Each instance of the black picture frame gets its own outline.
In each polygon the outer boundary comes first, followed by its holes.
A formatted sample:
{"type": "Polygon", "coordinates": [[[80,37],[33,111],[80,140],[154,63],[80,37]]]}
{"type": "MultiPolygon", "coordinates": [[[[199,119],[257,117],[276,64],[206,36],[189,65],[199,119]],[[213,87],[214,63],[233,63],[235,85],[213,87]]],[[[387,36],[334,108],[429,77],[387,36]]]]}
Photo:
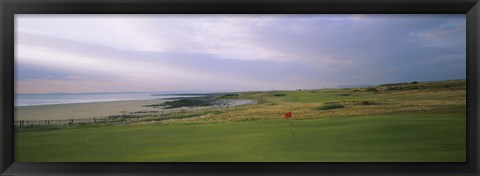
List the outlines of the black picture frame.
{"type": "Polygon", "coordinates": [[[479,83],[480,25],[480,4],[478,0],[73,0],[0,0],[0,7],[1,18],[0,23],[1,28],[0,47],[1,58],[0,83],[0,129],[0,174],[5,175],[417,175],[463,175],[468,176],[479,175],[479,130],[480,124],[478,119],[479,111],[479,83]],[[213,163],[19,163],[14,161],[14,131],[13,127],[14,109],[14,14],[152,14],[162,14],[287,14],[308,13],[321,14],[466,14],[467,24],[467,162],[463,163],[310,163],[213,163]]]}

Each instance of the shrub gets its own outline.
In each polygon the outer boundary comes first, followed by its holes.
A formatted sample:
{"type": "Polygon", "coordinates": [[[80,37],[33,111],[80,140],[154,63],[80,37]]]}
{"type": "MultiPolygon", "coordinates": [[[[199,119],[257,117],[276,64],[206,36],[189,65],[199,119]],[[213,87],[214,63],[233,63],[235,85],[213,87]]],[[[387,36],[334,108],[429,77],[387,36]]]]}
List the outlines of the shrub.
{"type": "Polygon", "coordinates": [[[350,94],[349,94],[343,93],[345,94],[338,94],[338,96],[350,96],[350,94]]]}
{"type": "Polygon", "coordinates": [[[401,83],[392,83],[390,84],[383,84],[378,86],[395,86],[403,84],[401,83]]]}
{"type": "Polygon", "coordinates": [[[372,101],[362,100],[364,101],[361,101],[357,104],[364,105],[373,105],[378,104],[372,101]]]}
{"type": "Polygon", "coordinates": [[[386,88],[385,90],[389,91],[390,90],[414,90],[419,89],[422,87],[418,85],[406,85],[404,86],[391,86],[386,88]]]}
{"type": "Polygon", "coordinates": [[[286,96],[286,94],[282,93],[278,93],[274,94],[274,96],[286,96]]]}
{"type": "Polygon", "coordinates": [[[314,109],[316,110],[329,110],[334,109],[343,108],[345,107],[341,104],[325,104],[321,106],[316,108],[314,109]]]}
{"type": "Polygon", "coordinates": [[[227,94],[223,95],[217,98],[218,99],[235,99],[239,97],[241,95],[237,94],[227,94]]]}
{"type": "Polygon", "coordinates": [[[377,88],[373,87],[370,87],[366,89],[368,92],[377,92],[378,91],[377,88]]]}
{"type": "Polygon", "coordinates": [[[216,102],[213,100],[209,98],[201,97],[195,97],[191,98],[185,98],[178,100],[172,101],[168,101],[163,104],[166,106],[165,109],[169,109],[183,107],[189,107],[202,106],[206,106],[215,105],[216,102]]]}
{"type": "Polygon", "coordinates": [[[388,87],[384,90],[390,91],[391,90],[400,90],[400,87],[392,86],[388,87]]]}
{"type": "Polygon", "coordinates": [[[414,85],[410,85],[412,86],[407,86],[403,87],[403,90],[413,90],[420,89],[420,86],[414,85]]]}

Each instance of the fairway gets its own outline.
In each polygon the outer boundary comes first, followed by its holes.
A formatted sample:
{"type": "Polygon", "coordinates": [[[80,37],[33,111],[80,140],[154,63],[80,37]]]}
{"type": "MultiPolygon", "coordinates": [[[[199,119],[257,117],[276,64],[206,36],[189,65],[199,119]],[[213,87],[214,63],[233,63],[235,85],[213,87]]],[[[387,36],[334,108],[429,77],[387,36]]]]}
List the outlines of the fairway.
{"type": "Polygon", "coordinates": [[[263,162],[418,162],[465,162],[466,156],[466,148],[465,109],[452,113],[421,112],[351,117],[344,117],[298,120],[294,121],[296,140],[292,140],[290,121],[284,120],[280,117],[276,120],[205,124],[189,123],[185,124],[153,125],[126,125],[97,127],[93,126],[68,128],[46,131],[23,131],[15,133],[15,162],[167,162],[197,161],[208,162],[240,162],[244,161],[263,162]]]}

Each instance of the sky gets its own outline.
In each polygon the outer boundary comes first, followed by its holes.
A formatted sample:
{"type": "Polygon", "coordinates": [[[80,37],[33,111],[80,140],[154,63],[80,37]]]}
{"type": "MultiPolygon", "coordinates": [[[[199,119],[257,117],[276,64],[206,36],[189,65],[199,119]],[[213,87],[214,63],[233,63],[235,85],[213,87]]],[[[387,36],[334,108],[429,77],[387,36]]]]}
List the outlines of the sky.
{"type": "Polygon", "coordinates": [[[347,85],[358,85],[392,83],[418,81],[434,81],[466,78],[466,23],[464,15],[362,15],[358,14],[332,15],[325,14],[307,15],[99,15],[67,15],[15,14],[15,93],[61,93],[110,92],[214,91],[236,91],[314,89],[331,88],[347,85]]]}

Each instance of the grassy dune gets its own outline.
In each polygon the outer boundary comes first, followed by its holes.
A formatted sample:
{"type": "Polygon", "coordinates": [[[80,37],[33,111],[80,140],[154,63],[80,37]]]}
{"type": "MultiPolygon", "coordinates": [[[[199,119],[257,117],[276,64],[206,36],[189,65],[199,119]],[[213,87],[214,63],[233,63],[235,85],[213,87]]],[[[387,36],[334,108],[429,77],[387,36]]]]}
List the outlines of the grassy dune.
{"type": "MultiPolygon", "coordinates": [[[[338,89],[293,91],[281,91],[241,93],[233,98],[242,99],[253,99],[258,100],[259,104],[236,107],[220,111],[216,110],[208,110],[193,112],[199,114],[193,118],[176,119],[161,121],[157,123],[219,123],[238,122],[262,120],[272,120],[280,118],[287,111],[293,111],[295,119],[315,119],[329,117],[348,117],[397,113],[414,112],[454,112],[465,107],[466,103],[466,88],[465,81],[460,80],[458,81],[450,81],[430,83],[418,83],[413,85],[423,86],[423,89],[391,90],[387,90],[390,86],[380,86],[376,87],[376,92],[368,91],[369,88],[338,89]],[[328,110],[319,110],[324,104],[342,104],[344,108],[328,110]]],[[[407,87],[412,84],[400,85],[398,87],[407,87]]]]}
{"type": "Polygon", "coordinates": [[[111,162],[134,161],[235,161],[257,161],[280,162],[296,161],[357,162],[392,162],[403,161],[438,162],[464,162],[466,157],[465,110],[465,80],[428,83],[414,83],[387,85],[365,88],[291,91],[252,92],[239,93],[234,96],[225,96],[221,98],[250,99],[257,100],[258,104],[219,109],[211,109],[180,113],[161,118],[151,117],[139,122],[108,126],[77,126],[61,129],[42,131],[29,130],[15,132],[15,159],[20,162],[35,161],[102,161],[111,162]],[[295,142],[291,139],[290,122],[281,118],[285,111],[293,111],[295,122],[295,142]],[[343,108],[321,108],[333,104],[343,108]]]}

